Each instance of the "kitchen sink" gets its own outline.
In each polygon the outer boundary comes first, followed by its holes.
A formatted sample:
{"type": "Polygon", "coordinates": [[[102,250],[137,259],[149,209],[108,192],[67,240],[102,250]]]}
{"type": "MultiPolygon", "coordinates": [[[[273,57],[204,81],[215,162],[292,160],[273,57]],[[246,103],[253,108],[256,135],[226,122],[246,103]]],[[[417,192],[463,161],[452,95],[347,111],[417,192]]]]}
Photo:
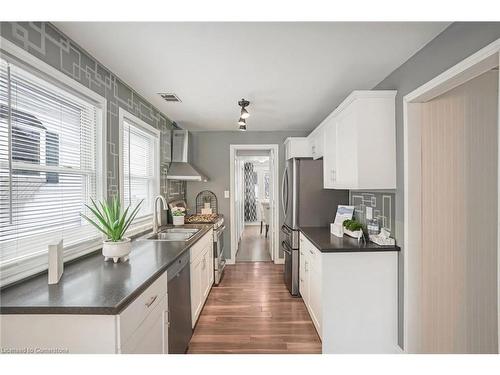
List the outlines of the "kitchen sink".
{"type": "Polygon", "coordinates": [[[179,241],[183,242],[188,241],[195,235],[199,232],[200,229],[194,228],[166,228],[161,230],[157,233],[149,234],[139,239],[139,240],[160,241],[179,241]]]}

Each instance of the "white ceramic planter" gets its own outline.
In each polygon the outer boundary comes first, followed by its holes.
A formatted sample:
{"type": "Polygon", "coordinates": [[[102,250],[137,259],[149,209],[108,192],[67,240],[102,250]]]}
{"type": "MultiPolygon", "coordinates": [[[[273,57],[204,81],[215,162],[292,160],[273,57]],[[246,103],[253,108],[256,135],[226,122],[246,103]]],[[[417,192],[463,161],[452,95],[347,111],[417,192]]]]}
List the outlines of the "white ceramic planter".
{"type": "Polygon", "coordinates": [[[120,241],[115,242],[111,241],[104,241],[103,244],[102,253],[105,258],[105,261],[112,259],[116,264],[119,260],[124,262],[128,260],[128,256],[131,251],[132,245],[131,247],[131,242],[130,238],[125,238],[120,241]]]}
{"type": "Polygon", "coordinates": [[[176,226],[184,225],[184,216],[173,216],[173,225],[176,226]]]}
{"type": "Polygon", "coordinates": [[[344,233],[349,236],[355,238],[359,240],[362,236],[362,230],[353,231],[347,230],[349,229],[344,228],[344,233]]]}

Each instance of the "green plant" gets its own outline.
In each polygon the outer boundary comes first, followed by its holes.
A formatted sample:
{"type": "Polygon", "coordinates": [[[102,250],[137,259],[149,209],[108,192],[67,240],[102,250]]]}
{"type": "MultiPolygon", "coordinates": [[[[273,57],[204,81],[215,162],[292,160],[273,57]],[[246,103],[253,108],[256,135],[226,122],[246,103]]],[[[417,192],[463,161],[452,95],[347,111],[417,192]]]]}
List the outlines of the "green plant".
{"type": "Polygon", "coordinates": [[[362,224],[356,220],[352,219],[353,220],[346,220],[343,222],[343,226],[347,229],[351,231],[355,231],[360,230],[363,228],[362,224]]]}
{"type": "Polygon", "coordinates": [[[185,214],[185,212],[183,208],[178,207],[178,208],[172,210],[172,216],[184,216],[185,214]]]}
{"type": "Polygon", "coordinates": [[[85,206],[93,213],[97,220],[93,220],[82,213],[80,215],[99,230],[107,236],[108,240],[115,242],[122,240],[125,233],[136,216],[143,201],[141,200],[129,215],[130,204],[122,213],[121,204],[119,200],[116,196],[110,202],[106,200],[100,201],[98,206],[95,201],[91,198],[92,206],[86,204],[85,206]]]}

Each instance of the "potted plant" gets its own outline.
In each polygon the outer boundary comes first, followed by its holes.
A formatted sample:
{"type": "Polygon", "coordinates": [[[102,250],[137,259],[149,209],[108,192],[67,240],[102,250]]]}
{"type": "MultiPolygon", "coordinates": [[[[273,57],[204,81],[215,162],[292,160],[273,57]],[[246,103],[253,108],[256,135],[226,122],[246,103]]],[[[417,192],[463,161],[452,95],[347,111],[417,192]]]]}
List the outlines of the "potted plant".
{"type": "Polygon", "coordinates": [[[363,227],[361,223],[354,219],[350,220],[345,220],[343,223],[345,235],[346,234],[350,236],[359,240],[362,237],[363,233],[363,227]]]}
{"type": "Polygon", "coordinates": [[[99,205],[91,198],[92,205],[85,205],[94,215],[96,220],[91,219],[82,213],[80,215],[99,230],[106,235],[106,240],[103,241],[102,253],[106,261],[112,258],[115,263],[119,260],[126,261],[131,250],[131,239],[124,237],[125,233],[136,216],[142,203],[142,199],[130,213],[130,205],[123,212],[119,199],[115,196],[110,202],[106,200],[99,202],[99,205]]]}
{"type": "Polygon", "coordinates": [[[185,209],[184,207],[176,207],[172,209],[173,225],[175,226],[184,225],[185,209]]]}

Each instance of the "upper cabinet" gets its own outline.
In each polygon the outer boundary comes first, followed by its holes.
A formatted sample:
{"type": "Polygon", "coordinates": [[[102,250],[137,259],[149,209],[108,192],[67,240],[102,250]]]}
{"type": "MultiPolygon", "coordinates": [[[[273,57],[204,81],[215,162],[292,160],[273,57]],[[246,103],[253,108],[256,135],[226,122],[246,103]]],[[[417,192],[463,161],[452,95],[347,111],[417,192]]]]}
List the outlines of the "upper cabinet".
{"type": "Polygon", "coordinates": [[[324,151],[324,127],[319,125],[307,138],[308,140],[312,158],[315,160],[323,157],[324,151]]]}
{"type": "Polygon", "coordinates": [[[310,136],[317,132],[323,140],[321,151],[324,165],[324,188],[339,189],[396,189],[396,152],[395,129],[395,99],[396,91],[354,91],[318,127],[310,136]]]}
{"type": "Polygon", "coordinates": [[[311,150],[310,144],[308,138],[304,137],[290,137],[285,140],[285,154],[286,160],[294,158],[309,158],[313,156],[311,150]]]}

